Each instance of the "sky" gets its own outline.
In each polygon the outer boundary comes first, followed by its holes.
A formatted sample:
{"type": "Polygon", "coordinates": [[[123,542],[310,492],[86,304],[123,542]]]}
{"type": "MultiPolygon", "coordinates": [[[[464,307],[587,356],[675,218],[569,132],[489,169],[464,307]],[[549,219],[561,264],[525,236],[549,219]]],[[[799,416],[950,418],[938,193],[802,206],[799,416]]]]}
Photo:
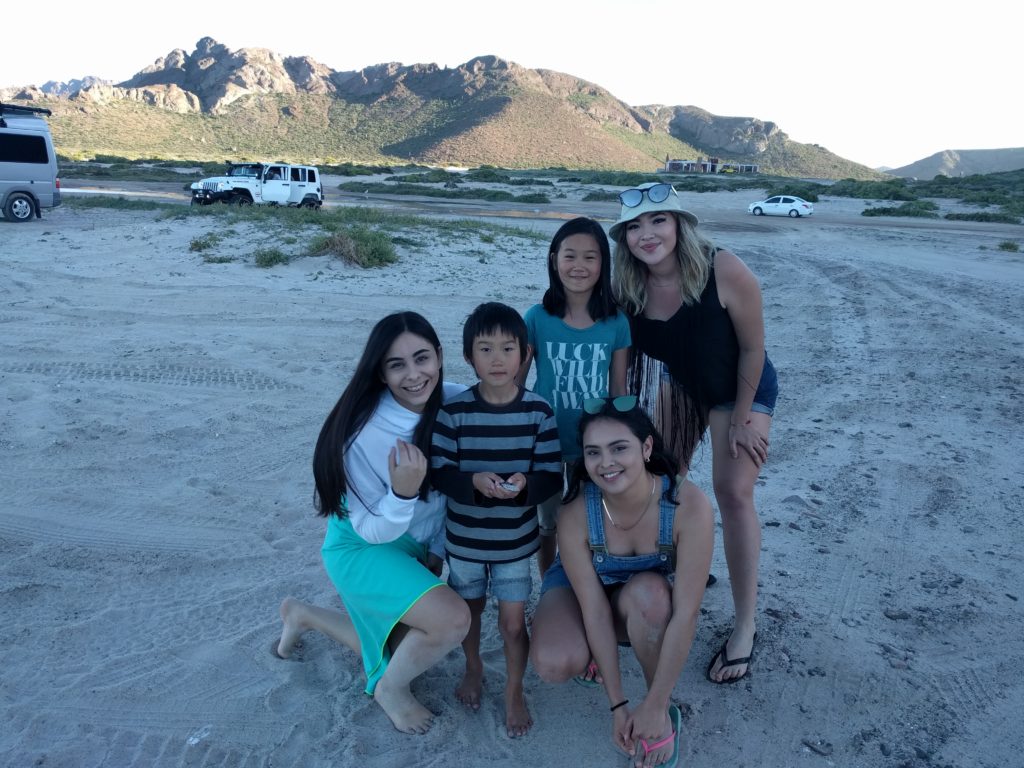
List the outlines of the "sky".
{"type": "Polygon", "coordinates": [[[560,71],[600,85],[628,104],[694,105],[717,115],[754,117],[774,123],[794,141],[817,144],[842,157],[872,167],[901,167],[945,149],[986,149],[1024,146],[1024,102],[1020,99],[1021,37],[1014,4],[999,0],[815,0],[729,0],[717,4],[658,0],[482,0],[359,2],[308,0],[302,2],[178,3],[156,5],[116,0],[58,0],[45,6],[50,19],[23,34],[5,34],[0,51],[0,88],[95,76],[119,83],[178,47],[191,54],[200,38],[209,36],[231,49],[262,46],[287,56],[309,56],[340,72],[386,62],[427,63],[455,67],[479,55],[494,55],[527,67],[560,71]]]}

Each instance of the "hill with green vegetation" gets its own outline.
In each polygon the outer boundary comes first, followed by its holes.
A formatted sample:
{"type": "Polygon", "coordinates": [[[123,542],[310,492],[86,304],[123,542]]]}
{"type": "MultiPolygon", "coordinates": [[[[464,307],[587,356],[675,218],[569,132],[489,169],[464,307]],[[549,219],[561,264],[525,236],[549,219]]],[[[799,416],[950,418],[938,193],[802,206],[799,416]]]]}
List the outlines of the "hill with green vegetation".
{"type": "Polygon", "coordinates": [[[210,38],[202,38],[193,52],[174,51],[119,85],[97,83],[60,97],[31,88],[0,92],[0,98],[29,101],[52,110],[51,126],[58,149],[66,157],[85,158],[103,155],[189,160],[290,160],[298,162],[449,165],[654,171],[668,159],[719,158],[721,162],[758,164],[763,173],[793,177],[879,179],[879,172],[839,157],[818,146],[793,142],[774,124],[751,118],[714,116],[696,107],[630,107],[597,85],[565,73],[528,69],[493,56],[478,57],[456,68],[420,65],[383,64],[352,72],[336,72],[306,57],[284,57],[265,49],[230,50],[210,38]]]}

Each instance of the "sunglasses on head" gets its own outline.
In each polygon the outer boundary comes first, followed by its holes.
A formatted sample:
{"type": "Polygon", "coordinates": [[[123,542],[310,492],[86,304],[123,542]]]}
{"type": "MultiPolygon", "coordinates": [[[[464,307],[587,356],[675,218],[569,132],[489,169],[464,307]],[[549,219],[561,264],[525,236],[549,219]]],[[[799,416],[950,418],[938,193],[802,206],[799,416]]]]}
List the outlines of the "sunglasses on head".
{"type": "Polygon", "coordinates": [[[621,413],[625,413],[630,411],[637,407],[638,400],[637,396],[630,395],[611,398],[599,398],[585,399],[583,402],[583,410],[587,413],[592,415],[599,413],[609,405],[617,411],[621,413]]]}
{"type": "Polygon", "coordinates": [[[676,192],[671,184],[663,183],[659,183],[645,189],[634,188],[626,190],[619,194],[619,200],[624,207],[631,208],[635,208],[641,204],[645,195],[651,203],[657,204],[666,200],[671,194],[676,192]]]}

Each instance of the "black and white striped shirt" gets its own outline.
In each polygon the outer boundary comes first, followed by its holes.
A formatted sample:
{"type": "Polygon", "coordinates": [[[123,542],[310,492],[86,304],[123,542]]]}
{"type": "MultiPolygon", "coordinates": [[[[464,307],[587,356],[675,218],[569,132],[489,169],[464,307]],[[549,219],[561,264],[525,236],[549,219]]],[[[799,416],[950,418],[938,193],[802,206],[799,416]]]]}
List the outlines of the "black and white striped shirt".
{"type": "Polygon", "coordinates": [[[433,433],[431,455],[432,485],[447,496],[446,548],[449,556],[474,562],[495,563],[513,562],[530,556],[537,550],[539,533],[536,506],[562,489],[560,446],[554,412],[543,397],[523,389],[512,403],[497,405],[486,403],[475,386],[445,402],[438,413],[433,433]],[[521,471],[527,478],[526,486],[516,498],[507,500],[487,498],[478,493],[472,483],[472,476],[479,472],[492,472],[504,478],[521,471]]]}

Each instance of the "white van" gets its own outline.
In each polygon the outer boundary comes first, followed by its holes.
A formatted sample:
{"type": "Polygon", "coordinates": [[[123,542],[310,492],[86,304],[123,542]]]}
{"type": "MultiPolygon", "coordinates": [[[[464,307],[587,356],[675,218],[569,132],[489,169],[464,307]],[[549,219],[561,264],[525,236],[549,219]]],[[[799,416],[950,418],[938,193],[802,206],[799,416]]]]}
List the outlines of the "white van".
{"type": "Polygon", "coordinates": [[[41,209],[60,206],[61,198],[56,157],[48,124],[44,118],[52,113],[46,109],[0,103],[0,210],[8,222],[26,222],[34,216],[41,218],[41,209]]]}

